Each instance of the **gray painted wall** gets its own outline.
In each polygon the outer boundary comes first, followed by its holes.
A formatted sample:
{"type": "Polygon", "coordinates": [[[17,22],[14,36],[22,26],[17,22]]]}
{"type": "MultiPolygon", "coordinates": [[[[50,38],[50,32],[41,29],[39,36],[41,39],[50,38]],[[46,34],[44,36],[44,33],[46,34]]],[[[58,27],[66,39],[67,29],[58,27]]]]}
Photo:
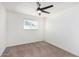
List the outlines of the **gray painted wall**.
{"type": "Polygon", "coordinates": [[[43,24],[43,19],[42,18],[29,15],[27,15],[21,14],[16,12],[8,11],[8,46],[11,46],[16,45],[29,43],[43,40],[43,27],[44,29],[43,24]],[[33,30],[24,29],[24,18],[30,19],[33,20],[38,21],[39,25],[39,29],[33,30]]]}
{"type": "Polygon", "coordinates": [[[62,48],[72,53],[77,55],[78,57],[79,55],[79,7],[73,7],[75,8],[71,8],[67,10],[61,12],[53,15],[48,18],[46,22],[46,41],[57,46],[62,48]]]}
{"type": "Polygon", "coordinates": [[[1,3],[0,4],[0,56],[2,54],[6,47],[7,37],[7,22],[6,17],[6,13],[5,9],[1,3]]]}

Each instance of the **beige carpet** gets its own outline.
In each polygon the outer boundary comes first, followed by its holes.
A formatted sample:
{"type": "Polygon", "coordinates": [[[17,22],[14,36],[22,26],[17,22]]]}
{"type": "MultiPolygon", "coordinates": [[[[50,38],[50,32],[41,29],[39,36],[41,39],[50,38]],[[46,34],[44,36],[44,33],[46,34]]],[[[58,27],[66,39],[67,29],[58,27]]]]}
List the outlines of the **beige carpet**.
{"type": "Polygon", "coordinates": [[[43,41],[39,42],[38,42],[27,44],[19,45],[11,47],[6,48],[6,49],[2,55],[2,57],[76,57],[76,56],[68,52],[63,50],[48,43],[43,41]]]}

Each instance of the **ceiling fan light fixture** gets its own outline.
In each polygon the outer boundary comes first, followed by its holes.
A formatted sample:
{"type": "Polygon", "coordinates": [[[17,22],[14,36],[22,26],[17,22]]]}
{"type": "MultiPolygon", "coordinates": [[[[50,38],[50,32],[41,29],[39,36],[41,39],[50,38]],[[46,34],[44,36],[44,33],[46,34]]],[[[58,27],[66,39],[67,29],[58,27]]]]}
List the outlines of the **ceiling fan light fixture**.
{"type": "Polygon", "coordinates": [[[41,11],[39,10],[37,11],[39,15],[41,15],[41,11]]]}
{"type": "Polygon", "coordinates": [[[36,12],[41,13],[41,11],[39,10],[36,12]]]}

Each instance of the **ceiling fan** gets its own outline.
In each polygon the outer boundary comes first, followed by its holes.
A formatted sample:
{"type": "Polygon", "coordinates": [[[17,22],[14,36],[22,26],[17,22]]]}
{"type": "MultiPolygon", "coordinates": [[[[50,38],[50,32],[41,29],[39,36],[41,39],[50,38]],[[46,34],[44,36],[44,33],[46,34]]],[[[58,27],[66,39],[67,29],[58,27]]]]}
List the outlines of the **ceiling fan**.
{"type": "Polygon", "coordinates": [[[47,11],[44,11],[49,8],[53,7],[53,5],[51,5],[41,8],[41,4],[38,2],[36,2],[37,6],[38,6],[37,9],[39,15],[41,15],[41,12],[49,14],[51,13],[47,11]]]}

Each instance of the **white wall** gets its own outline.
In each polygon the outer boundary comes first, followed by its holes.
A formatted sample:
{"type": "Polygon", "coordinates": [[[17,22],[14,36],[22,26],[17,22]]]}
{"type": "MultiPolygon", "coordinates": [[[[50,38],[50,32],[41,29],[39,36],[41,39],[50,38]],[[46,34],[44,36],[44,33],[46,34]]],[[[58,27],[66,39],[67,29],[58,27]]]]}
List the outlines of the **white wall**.
{"type": "Polygon", "coordinates": [[[0,56],[2,54],[6,47],[7,35],[7,24],[6,15],[6,11],[2,4],[0,2],[0,56]]]}
{"type": "Polygon", "coordinates": [[[21,14],[16,12],[8,11],[8,46],[18,45],[21,44],[25,44],[38,41],[42,41],[43,39],[43,22],[42,18],[29,15],[27,15],[21,14]],[[27,30],[29,29],[25,30],[24,29],[24,21],[23,23],[24,19],[25,18],[38,21],[40,25],[40,28],[36,30],[27,30]]]}
{"type": "Polygon", "coordinates": [[[72,8],[71,8],[67,10],[61,12],[53,15],[47,19],[46,28],[46,41],[52,44],[64,49],[78,56],[79,56],[79,7],[74,7],[72,8]]]}

